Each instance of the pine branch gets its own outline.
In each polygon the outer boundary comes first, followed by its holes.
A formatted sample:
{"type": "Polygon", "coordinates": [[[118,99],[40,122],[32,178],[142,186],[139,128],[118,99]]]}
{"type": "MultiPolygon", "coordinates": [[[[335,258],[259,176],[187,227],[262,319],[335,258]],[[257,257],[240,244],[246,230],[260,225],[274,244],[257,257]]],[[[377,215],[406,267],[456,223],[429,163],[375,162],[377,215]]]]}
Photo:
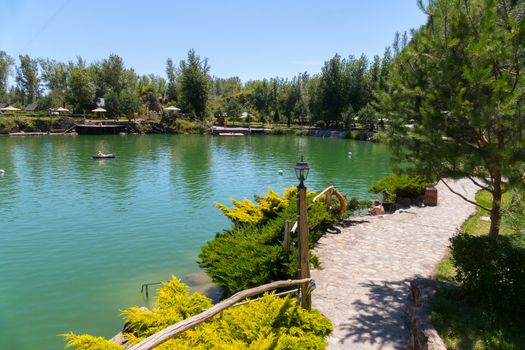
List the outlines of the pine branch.
{"type": "Polygon", "coordinates": [[[440,181],[453,193],[457,195],[461,198],[469,203],[474,205],[489,212],[491,211],[491,209],[479,204],[478,203],[467,198],[461,194],[452,189],[441,177],[440,181]]]}
{"type": "Polygon", "coordinates": [[[492,193],[492,190],[489,188],[491,187],[485,186],[479,183],[472,177],[468,175],[466,177],[472,181],[476,186],[480,187],[480,188],[492,193]]]}

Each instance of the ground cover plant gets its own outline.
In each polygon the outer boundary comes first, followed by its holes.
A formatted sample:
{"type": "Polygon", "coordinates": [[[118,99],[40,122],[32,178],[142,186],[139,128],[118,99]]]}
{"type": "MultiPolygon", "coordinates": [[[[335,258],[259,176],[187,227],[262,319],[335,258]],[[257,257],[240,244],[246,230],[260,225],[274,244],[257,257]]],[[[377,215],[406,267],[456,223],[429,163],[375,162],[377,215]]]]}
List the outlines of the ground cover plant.
{"type": "MultiPolygon", "coordinates": [[[[227,309],[222,313],[155,348],[160,350],[175,349],[259,349],[324,349],[327,344],[324,339],[332,330],[331,322],[318,312],[305,310],[296,305],[295,300],[289,297],[283,298],[276,297],[271,294],[265,294],[262,299],[243,305],[227,309]]],[[[200,313],[212,306],[211,300],[197,292],[189,296],[188,287],[173,277],[171,281],[165,283],[159,291],[155,307],[151,310],[135,307],[123,311],[126,321],[123,337],[133,345],[172,324],[200,313]]],[[[70,333],[63,336],[68,340],[67,347],[79,350],[107,350],[124,349],[121,345],[102,338],[89,335],[78,335],[70,333]]]]}

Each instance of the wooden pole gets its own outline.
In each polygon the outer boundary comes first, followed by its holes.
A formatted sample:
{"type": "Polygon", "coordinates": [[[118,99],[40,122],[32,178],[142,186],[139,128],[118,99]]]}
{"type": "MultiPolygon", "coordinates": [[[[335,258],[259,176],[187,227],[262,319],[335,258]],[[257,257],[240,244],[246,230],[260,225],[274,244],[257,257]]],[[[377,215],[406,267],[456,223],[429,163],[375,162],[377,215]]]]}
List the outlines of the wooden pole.
{"type": "MultiPolygon", "coordinates": [[[[309,261],[308,253],[309,249],[309,232],[307,218],[307,207],[306,188],[302,181],[298,187],[298,208],[299,218],[298,222],[299,234],[299,257],[300,279],[310,278],[309,261]]],[[[301,305],[304,309],[309,310],[311,309],[311,297],[307,285],[301,285],[301,305]]]]}
{"type": "Polygon", "coordinates": [[[290,243],[290,231],[291,229],[289,220],[286,220],[285,223],[284,231],[283,250],[285,254],[288,254],[289,253],[290,243]]]}
{"type": "Polygon", "coordinates": [[[227,299],[207,310],[199,314],[186,319],[170,326],[161,331],[150,336],[129,348],[129,350],[149,350],[171,339],[177,335],[187,330],[192,328],[237,303],[249,297],[263,293],[272,290],[280,288],[291,287],[299,284],[301,285],[305,284],[308,285],[311,281],[310,277],[309,279],[297,280],[292,280],[278,281],[239,292],[227,299]]]}
{"type": "Polygon", "coordinates": [[[332,189],[330,189],[330,190],[326,192],[326,207],[328,211],[331,207],[332,193],[332,189]]]}

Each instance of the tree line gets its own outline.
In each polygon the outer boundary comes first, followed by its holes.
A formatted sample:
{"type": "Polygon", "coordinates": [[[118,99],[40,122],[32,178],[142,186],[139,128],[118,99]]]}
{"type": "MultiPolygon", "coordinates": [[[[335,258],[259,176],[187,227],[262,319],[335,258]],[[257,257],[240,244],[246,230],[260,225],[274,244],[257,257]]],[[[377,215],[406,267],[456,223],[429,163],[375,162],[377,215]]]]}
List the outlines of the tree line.
{"type": "Polygon", "coordinates": [[[120,56],[112,54],[106,59],[90,63],[79,57],[72,61],[62,62],[47,58],[35,58],[21,54],[17,60],[0,50],[0,103],[11,104],[21,107],[37,102],[37,110],[44,111],[62,106],[70,108],[75,114],[86,114],[96,107],[103,106],[108,117],[127,117],[161,112],[163,106],[175,104],[182,112],[201,119],[217,116],[227,116],[231,118],[240,118],[242,114],[255,121],[282,123],[317,123],[336,126],[348,125],[358,119],[363,123],[374,124],[376,116],[373,106],[377,91],[386,89],[390,67],[394,58],[407,42],[407,35],[396,35],[392,48],[386,48],[382,57],[376,56],[370,61],[365,55],[344,57],[337,54],[325,62],[320,73],[312,75],[303,72],[288,80],[280,77],[242,82],[239,77],[222,78],[211,76],[208,58],[201,58],[193,49],[188,52],[187,57],[176,65],[170,57],[166,62],[166,77],[153,74],[141,75],[126,65],[120,56]],[[9,75],[14,75],[14,84],[8,87],[9,75]]]}

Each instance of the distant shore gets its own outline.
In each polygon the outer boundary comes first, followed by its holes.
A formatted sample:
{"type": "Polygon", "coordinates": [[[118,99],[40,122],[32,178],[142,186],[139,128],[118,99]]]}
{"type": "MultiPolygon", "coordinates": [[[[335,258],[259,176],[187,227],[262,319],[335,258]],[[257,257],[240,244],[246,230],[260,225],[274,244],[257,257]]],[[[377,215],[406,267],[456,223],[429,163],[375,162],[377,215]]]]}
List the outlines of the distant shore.
{"type": "MultiPolygon", "coordinates": [[[[236,136],[262,134],[325,137],[381,142],[376,131],[370,131],[363,128],[323,128],[295,125],[290,126],[278,124],[265,125],[260,123],[249,124],[245,123],[234,123],[223,125],[210,125],[197,120],[177,119],[169,122],[159,119],[142,119],[138,118],[133,120],[121,119],[112,120],[104,119],[88,119],[64,116],[58,117],[38,117],[0,116],[0,136],[39,136],[84,133],[89,126],[101,128],[114,124],[122,126],[116,134],[199,134],[204,135],[209,134],[223,136],[236,136]],[[80,126],[84,126],[82,132],[75,129],[80,126]]],[[[96,134],[114,134],[109,132],[105,133],[92,132],[96,134]]]]}

